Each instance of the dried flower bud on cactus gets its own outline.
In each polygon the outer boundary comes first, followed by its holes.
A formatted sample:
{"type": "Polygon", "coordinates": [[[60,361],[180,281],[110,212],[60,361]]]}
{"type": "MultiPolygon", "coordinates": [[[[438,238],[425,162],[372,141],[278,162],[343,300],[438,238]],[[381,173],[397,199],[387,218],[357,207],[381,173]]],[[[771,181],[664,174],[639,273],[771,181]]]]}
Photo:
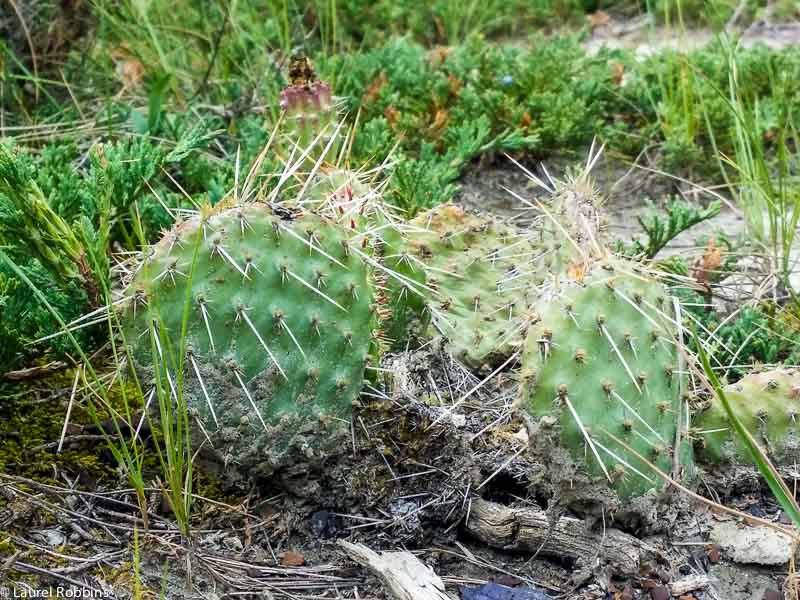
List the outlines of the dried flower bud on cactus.
{"type": "Polygon", "coordinates": [[[337,104],[333,98],[329,84],[317,79],[313,67],[307,58],[302,57],[293,60],[289,70],[289,76],[292,83],[280,93],[280,106],[284,114],[285,123],[283,135],[286,156],[294,152],[294,160],[308,151],[304,164],[305,169],[310,170],[322,158],[322,163],[334,163],[337,156],[341,140],[335,139],[340,118],[337,104]]]}

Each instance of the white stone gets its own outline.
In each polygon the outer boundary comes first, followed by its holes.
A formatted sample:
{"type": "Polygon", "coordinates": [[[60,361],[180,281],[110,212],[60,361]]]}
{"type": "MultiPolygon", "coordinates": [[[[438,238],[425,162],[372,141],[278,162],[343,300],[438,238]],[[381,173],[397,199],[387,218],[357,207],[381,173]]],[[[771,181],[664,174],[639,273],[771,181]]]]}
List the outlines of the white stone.
{"type": "Polygon", "coordinates": [[[790,560],[793,550],[791,537],[772,528],[759,525],[755,526],[742,524],[732,521],[723,521],[715,524],[711,531],[711,541],[719,546],[727,557],[737,563],[748,563],[766,565],[784,565],[790,560]]]}

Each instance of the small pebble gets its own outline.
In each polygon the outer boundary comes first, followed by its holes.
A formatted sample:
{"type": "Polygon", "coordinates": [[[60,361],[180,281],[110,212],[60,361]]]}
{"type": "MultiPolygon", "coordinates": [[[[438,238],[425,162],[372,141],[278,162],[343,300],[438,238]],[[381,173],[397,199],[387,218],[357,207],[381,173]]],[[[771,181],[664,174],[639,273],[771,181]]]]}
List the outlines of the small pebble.
{"type": "Polygon", "coordinates": [[[314,512],[311,517],[311,526],[312,532],[315,536],[323,539],[327,539],[333,537],[337,531],[336,520],[336,516],[330,512],[322,510],[314,512]]]}
{"type": "Polygon", "coordinates": [[[670,600],[671,596],[669,589],[665,586],[658,586],[650,590],[650,596],[651,600],[670,600]]]}
{"type": "Polygon", "coordinates": [[[226,548],[234,552],[240,552],[243,550],[243,546],[242,542],[239,538],[234,536],[230,536],[223,539],[223,543],[226,548]]]}

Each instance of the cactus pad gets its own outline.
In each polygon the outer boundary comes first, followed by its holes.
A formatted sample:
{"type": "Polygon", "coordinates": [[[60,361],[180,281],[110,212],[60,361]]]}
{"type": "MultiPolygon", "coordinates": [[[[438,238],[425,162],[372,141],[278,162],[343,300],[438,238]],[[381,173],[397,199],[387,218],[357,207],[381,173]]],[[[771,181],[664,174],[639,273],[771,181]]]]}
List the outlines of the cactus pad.
{"type": "Polygon", "coordinates": [[[392,308],[395,318],[408,319],[414,312],[428,324],[426,336],[441,335],[448,340],[450,353],[469,366],[494,365],[511,355],[524,339],[524,325],[528,307],[536,295],[532,292],[544,279],[534,266],[539,247],[529,234],[502,223],[491,217],[472,215],[453,205],[444,205],[416,217],[403,231],[403,236],[385,237],[384,258],[386,265],[419,285],[392,283],[392,308]]]}
{"type": "Polygon", "coordinates": [[[616,437],[668,473],[671,469],[680,405],[680,384],[678,370],[678,352],[673,336],[674,309],[665,287],[630,263],[623,261],[607,261],[595,265],[591,270],[542,297],[537,304],[540,319],[528,330],[521,374],[521,404],[545,426],[560,434],[560,444],[569,449],[574,460],[583,463],[588,474],[610,480],[620,497],[639,495],[661,483],[647,465],[611,438],[616,437]]]}
{"type": "MultiPolygon", "coordinates": [[[[800,455],[800,370],[778,369],[766,372],[749,374],[737,382],[724,387],[725,395],[739,419],[776,464],[794,467],[800,455]]],[[[718,400],[714,399],[711,407],[695,417],[696,430],[694,436],[697,440],[698,457],[709,462],[752,463],[749,451],[741,442],[732,427],[725,411],[718,400]]]]}
{"type": "Polygon", "coordinates": [[[320,426],[341,428],[361,390],[365,366],[374,348],[377,323],[373,274],[367,254],[371,250],[350,240],[353,232],[309,213],[290,221],[274,215],[267,206],[252,203],[202,214],[177,225],[155,247],[131,283],[128,293],[134,297],[123,324],[140,373],[153,363],[151,333],[159,328],[160,353],[173,353],[163,361],[178,366],[182,324],[187,303],[188,313],[183,363],[186,399],[191,412],[198,416],[209,440],[226,464],[234,456],[240,473],[255,475],[299,443],[308,454],[324,446],[325,436],[318,433],[312,440],[302,434],[320,426]]]}

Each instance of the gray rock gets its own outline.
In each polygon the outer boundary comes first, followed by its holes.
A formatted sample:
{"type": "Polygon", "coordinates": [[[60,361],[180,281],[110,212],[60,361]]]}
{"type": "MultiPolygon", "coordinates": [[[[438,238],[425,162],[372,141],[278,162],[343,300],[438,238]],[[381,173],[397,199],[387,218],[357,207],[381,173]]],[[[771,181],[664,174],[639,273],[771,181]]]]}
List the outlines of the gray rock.
{"type": "Polygon", "coordinates": [[[727,557],[737,563],[744,563],[766,565],[784,565],[790,560],[792,553],[791,537],[767,526],[754,526],[742,525],[733,521],[724,521],[715,523],[711,531],[711,541],[719,546],[727,557]]]}

